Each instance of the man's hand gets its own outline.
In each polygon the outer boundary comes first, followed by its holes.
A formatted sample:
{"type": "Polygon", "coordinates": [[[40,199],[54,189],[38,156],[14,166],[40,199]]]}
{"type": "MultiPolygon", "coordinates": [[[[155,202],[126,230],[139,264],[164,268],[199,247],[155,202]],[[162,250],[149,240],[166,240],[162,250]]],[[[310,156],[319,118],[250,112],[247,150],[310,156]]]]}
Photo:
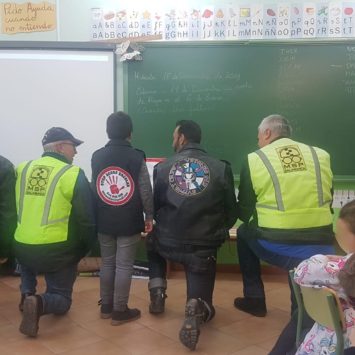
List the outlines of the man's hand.
{"type": "Polygon", "coordinates": [[[8,258],[0,258],[0,264],[3,264],[7,262],[8,258]]]}
{"type": "Polygon", "coordinates": [[[146,219],[145,222],[145,233],[149,233],[152,232],[153,228],[153,220],[151,219],[146,219]]]}

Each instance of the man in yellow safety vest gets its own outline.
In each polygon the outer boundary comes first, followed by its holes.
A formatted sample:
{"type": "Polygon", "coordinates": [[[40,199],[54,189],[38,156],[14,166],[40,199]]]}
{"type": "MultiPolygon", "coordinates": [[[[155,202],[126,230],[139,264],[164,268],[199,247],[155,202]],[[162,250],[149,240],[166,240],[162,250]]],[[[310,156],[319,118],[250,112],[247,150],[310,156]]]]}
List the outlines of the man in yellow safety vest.
{"type": "MultiPolygon", "coordinates": [[[[330,254],[334,253],[333,243],[334,239],[331,208],[332,196],[332,174],[329,154],[324,150],[295,141],[290,138],[292,130],[288,121],[282,115],[270,115],[262,120],[258,130],[258,144],[260,149],[248,155],[247,160],[241,170],[238,200],[238,218],[244,223],[238,228],[237,243],[237,249],[240,267],[243,279],[244,297],[237,297],[234,301],[234,306],[241,311],[260,317],[265,316],[267,311],[263,284],[260,272],[260,259],[286,270],[292,269],[305,259],[315,254],[330,254]]],[[[296,304],[292,296],[292,311],[296,309],[296,304]]]]}
{"type": "Polygon", "coordinates": [[[70,132],[60,127],[53,127],[46,132],[42,141],[44,152],[41,158],[20,164],[17,169],[16,198],[18,221],[14,243],[15,255],[21,266],[21,297],[20,310],[24,311],[20,331],[24,334],[33,337],[37,335],[39,319],[43,314],[65,314],[70,308],[72,300],[72,291],[77,271],[77,265],[80,259],[86,255],[96,237],[96,233],[94,207],[90,185],[82,169],[71,164],[76,153],[76,147],[83,142],[75,138],[70,132]],[[36,295],[36,277],[37,273],[43,273],[45,278],[47,287],[45,293],[36,295]]]}

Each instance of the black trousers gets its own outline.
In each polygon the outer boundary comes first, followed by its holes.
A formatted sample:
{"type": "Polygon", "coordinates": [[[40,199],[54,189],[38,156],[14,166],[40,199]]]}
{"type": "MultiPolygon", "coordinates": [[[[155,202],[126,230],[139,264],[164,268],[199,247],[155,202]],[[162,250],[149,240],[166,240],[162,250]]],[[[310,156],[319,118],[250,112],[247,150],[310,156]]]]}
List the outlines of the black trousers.
{"type": "Polygon", "coordinates": [[[157,278],[166,279],[166,260],[168,260],[182,264],[185,270],[187,286],[187,300],[193,298],[200,298],[212,307],[213,292],[214,288],[216,272],[216,263],[217,249],[216,247],[194,246],[190,245],[179,248],[171,248],[159,245],[157,242],[148,246],[147,249],[149,264],[149,278],[152,279],[157,278]]]}

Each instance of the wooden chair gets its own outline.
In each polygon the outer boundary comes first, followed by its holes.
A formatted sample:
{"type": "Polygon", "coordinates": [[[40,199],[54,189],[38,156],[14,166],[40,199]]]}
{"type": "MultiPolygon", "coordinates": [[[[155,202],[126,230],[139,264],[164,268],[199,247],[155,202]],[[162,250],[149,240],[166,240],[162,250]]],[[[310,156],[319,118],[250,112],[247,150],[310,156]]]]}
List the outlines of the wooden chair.
{"type": "Polygon", "coordinates": [[[321,325],[326,326],[326,327],[335,331],[337,339],[336,352],[337,355],[342,355],[344,350],[344,340],[343,333],[346,329],[344,314],[338,296],[333,290],[326,287],[307,287],[298,285],[294,280],[294,271],[290,270],[290,276],[292,285],[295,295],[298,307],[297,333],[296,342],[298,348],[301,342],[302,325],[304,312],[306,311],[311,318],[321,325]]]}

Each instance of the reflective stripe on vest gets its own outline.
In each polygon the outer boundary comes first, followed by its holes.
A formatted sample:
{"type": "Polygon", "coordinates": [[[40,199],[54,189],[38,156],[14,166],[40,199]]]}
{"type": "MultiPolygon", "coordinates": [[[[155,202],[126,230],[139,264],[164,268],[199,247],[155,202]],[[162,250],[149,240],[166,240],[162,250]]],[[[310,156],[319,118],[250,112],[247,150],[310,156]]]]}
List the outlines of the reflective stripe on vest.
{"type": "Polygon", "coordinates": [[[281,211],[285,210],[283,202],[282,197],[280,186],[280,184],[276,173],[272,165],[269,160],[265,154],[265,153],[260,150],[259,150],[255,152],[260,158],[263,162],[269,173],[272,180],[275,192],[277,207],[270,206],[266,205],[257,204],[258,207],[260,207],[272,209],[276,209],[281,211]]]}
{"type": "Polygon", "coordinates": [[[59,223],[57,222],[65,221],[69,219],[69,216],[61,219],[53,220],[49,222],[48,219],[49,214],[52,201],[55,189],[58,182],[62,175],[68,170],[74,166],[71,165],[66,165],[57,173],[53,179],[51,184],[49,187],[44,209],[42,217],[41,226],[49,224],[59,223]]]}
{"type": "Polygon", "coordinates": [[[26,177],[28,169],[32,161],[29,161],[24,168],[22,172],[21,179],[20,197],[19,201],[18,220],[20,224],[21,222],[23,210],[24,197],[25,193],[26,177]]]}
{"type": "MultiPolygon", "coordinates": [[[[41,221],[41,226],[57,223],[63,221],[69,220],[69,217],[64,218],[50,221],[48,221],[48,218],[53,197],[56,186],[61,176],[68,170],[74,166],[71,165],[65,165],[55,176],[52,181],[50,186],[49,186],[41,221]]],[[[21,223],[23,208],[24,198],[26,186],[26,179],[27,171],[32,161],[29,161],[23,170],[21,178],[20,196],[19,203],[18,221],[21,223]]]]}
{"type": "Polygon", "coordinates": [[[322,184],[321,175],[320,165],[318,157],[315,150],[312,146],[309,146],[312,156],[314,162],[316,178],[317,187],[318,197],[318,206],[320,207],[324,205],[324,196],[322,184]]]}

